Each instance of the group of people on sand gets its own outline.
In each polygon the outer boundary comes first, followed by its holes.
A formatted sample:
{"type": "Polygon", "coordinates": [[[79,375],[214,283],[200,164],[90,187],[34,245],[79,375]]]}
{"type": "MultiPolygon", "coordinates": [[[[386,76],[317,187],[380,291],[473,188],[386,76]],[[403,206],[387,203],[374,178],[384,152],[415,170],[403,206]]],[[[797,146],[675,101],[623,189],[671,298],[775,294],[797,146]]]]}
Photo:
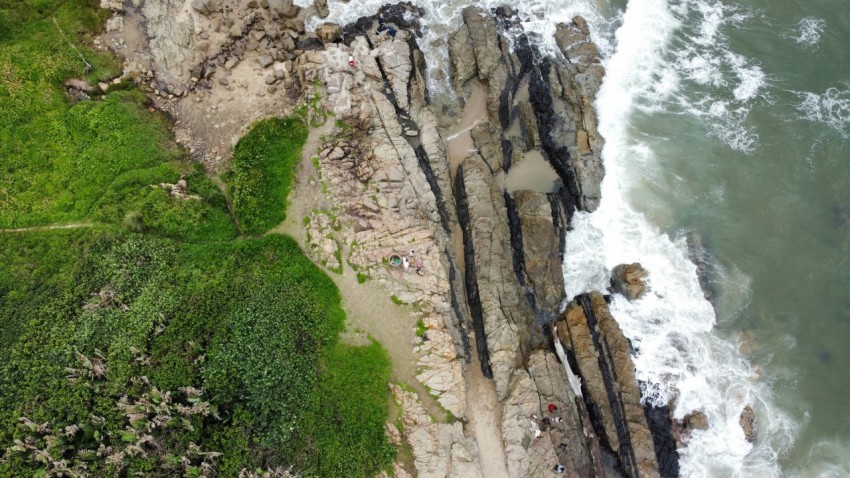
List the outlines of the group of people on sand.
{"type": "MultiPolygon", "coordinates": [[[[562,417],[556,414],[557,406],[553,403],[549,403],[547,409],[551,417],[539,417],[535,414],[531,415],[532,421],[532,428],[534,432],[534,438],[539,438],[542,434],[542,432],[548,431],[553,425],[562,422],[562,417]]],[[[566,469],[562,464],[558,463],[551,469],[558,474],[563,474],[566,469]]],[[[561,443],[558,447],[562,451],[566,450],[567,446],[565,443],[561,443]]]]}

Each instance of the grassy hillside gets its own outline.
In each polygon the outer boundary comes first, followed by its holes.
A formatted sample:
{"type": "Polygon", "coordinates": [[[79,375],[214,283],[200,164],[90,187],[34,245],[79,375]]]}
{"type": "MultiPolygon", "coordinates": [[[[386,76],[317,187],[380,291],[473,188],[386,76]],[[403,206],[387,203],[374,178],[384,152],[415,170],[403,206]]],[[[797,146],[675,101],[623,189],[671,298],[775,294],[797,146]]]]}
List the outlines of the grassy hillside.
{"type": "MultiPolygon", "coordinates": [[[[117,72],[114,60],[84,47],[104,18],[96,0],[0,0],[0,229],[79,223],[83,228],[0,232],[0,432],[0,477],[45,476],[237,476],[243,471],[291,467],[305,476],[371,476],[391,462],[395,452],[383,434],[390,363],[381,346],[351,347],[337,341],[345,319],[334,283],[306,258],[291,238],[278,236],[239,241],[223,195],[199,168],[187,163],[171,136],[166,119],[148,109],[144,96],[135,91],[115,91],[100,99],[71,103],[61,85],[70,75],[96,81],[117,72]],[[74,43],[94,69],[89,73],[68,40],[74,43]],[[181,178],[188,186],[172,192],[181,178]]],[[[282,220],[292,170],[306,136],[306,128],[295,120],[271,120],[259,123],[239,145],[233,175],[234,210],[247,233],[262,232],[282,220]]]]}

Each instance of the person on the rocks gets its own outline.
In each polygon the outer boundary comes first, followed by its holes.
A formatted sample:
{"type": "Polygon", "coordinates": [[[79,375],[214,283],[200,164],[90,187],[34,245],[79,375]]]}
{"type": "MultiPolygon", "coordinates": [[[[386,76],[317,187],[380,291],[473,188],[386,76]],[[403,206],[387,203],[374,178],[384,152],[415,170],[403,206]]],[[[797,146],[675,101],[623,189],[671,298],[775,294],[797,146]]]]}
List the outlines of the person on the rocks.
{"type": "Polygon", "coordinates": [[[417,258],[415,261],[416,271],[417,275],[423,276],[422,275],[424,274],[423,269],[423,263],[421,259],[417,258]]]}
{"type": "Polygon", "coordinates": [[[408,258],[407,257],[403,257],[402,260],[402,264],[404,268],[404,269],[408,269],[410,265],[410,262],[408,258]]]}
{"type": "Polygon", "coordinates": [[[565,467],[559,463],[560,464],[556,464],[553,468],[553,471],[558,474],[563,474],[565,471],[565,467]]]}
{"type": "Polygon", "coordinates": [[[551,415],[553,413],[557,410],[557,406],[553,403],[549,403],[548,406],[548,410],[551,415]]]}
{"type": "Polygon", "coordinates": [[[386,25],[385,24],[383,16],[383,12],[380,12],[378,18],[378,27],[376,31],[376,35],[380,35],[380,34],[388,29],[386,25]]]}
{"type": "Polygon", "coordinates": [[[552,418],[552,421],[555,423],[560,423],[562,421],[562,417],[558,416],[556,416],[552,418]]]}

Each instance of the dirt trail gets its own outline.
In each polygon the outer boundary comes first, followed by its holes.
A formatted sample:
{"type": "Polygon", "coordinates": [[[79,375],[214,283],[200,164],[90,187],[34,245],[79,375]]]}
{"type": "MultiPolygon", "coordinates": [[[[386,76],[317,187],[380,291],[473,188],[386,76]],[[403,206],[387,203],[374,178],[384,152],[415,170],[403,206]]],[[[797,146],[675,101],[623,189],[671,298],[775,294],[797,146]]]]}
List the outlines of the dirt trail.
{"type": "MultiPolygon", "coordinates": [[[[467,417],[469,421],[466,428],[475,438],[478,445],[479,462],[483,476],[490,478],[508,477],[507,458],[501,431],[501,405],[497,398],[494,383],[483,376],[477,354],[473,353],[472,360],[465,373],[467,384],[467,417]]],[[[476,126],[488,120],[486,105],[488,89],[479,83],[472,83],[469,94],[464,100],[464,105],[460,119],[454,126],[443,132],[446,144],[451,176],[454,180],[458,168],[467,157],[476,152],[471,130],[476,126]]],[[[465,267],[463,262],[464,248],[460,227],[456,226],[452,232],[452,244],[461,269],[465,267]]],[[[471,350],[475,350],[474,343],[471,350]]]]}
{"type": "Polygon", "coordinates": [[[483,377],[477,355],[473,353],[473,360],[466,372],[467,383],[468,423],[467,429],[475,436],[478,446],[480,458],[480,465],[483,476],[490,478],[497,478],[508,477],[507,460],[503,439],[501,433],[501,405],[497,399],[494,382],[483,377]]]}
{"type": "MultiPolygon", "coordinates": [[[[417,338],[415,332],[418,315],[414,306],[394,304],[388,293],[375,283],[369,282],[362,284],[358,282],[356,272],[344,263],[342,275],[327,270],[328,276],[336,283],[342,298],[342,304],[347,316],[346,330],[342,339],[352,343],[367,343],[369,337],[375,338],[388,352],[392,363],[392,380],[403,383],[415,389],[426,409],[435,421],[443,422],[448,419],[447,413],[416,379],[418,356],[414,350],[417,338]]],[[[289,234],[305,251],[303,218],[314,209],[331,209],[334,203],[323,193],[319,177],[312,160],[321,144],[321,138],[332,130],[333,122],[329,121],[319,128],[311,128],[303,149],[301,162],[296,175],[296,183],[290,194],[287,210],[287,219],[270,233],[289,234]]],[[[347,245],[344,248],[342,258],[348,255],[347,245]]]]}
{"type": "Polygon", "coordinates": [[[10,228],[0,229],[0,233],[15,233],[32,232],[50,230],[84,228],[93,227],[95,223],[70,223],[66,224],[53,225],[41,226],[37,226],[21,228],[10,228]]]}

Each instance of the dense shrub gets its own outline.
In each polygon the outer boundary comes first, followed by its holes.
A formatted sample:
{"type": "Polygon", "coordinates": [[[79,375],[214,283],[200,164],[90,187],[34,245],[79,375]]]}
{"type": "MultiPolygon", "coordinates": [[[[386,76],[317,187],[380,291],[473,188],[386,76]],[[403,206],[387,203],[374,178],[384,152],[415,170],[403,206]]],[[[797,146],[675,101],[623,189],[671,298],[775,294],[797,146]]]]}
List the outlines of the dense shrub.
{"type": "MultiPolygon", "coordinates": [[[[306,258],[292,238],[276,236],[238,242],[224,196],[199,168],[188,167],[170,135],[166,118],[146,110],[144,95],[131,90],[113,92],[101,100],[69,104],[61,85],[68,76],[86,77],[91,83],[117,72],[115,60],[84,48],[88,37],[106,17],[97,0],[0,0],[0,48],[0,228],[36,226],[74,221],[90,223],[84,228],[0,233],[0,477],[48,476],[199,476],[204,469],[217,476],[237,476],[240,471],[293,465],[306,476],[372,476],[392,460],[392,449],[383,434],[389,361],[378,345],[358,349],[337,342],[345,318],[334,282],[306,258]],[[95,69],[86,74],[79,56],[67,43],[73,41],[95,69]],[[168,185],[185,178],[189,188],[172,195],[168,185]]],[[[261,122],[238,146],[231,183],[236,211],[247,233],[262,232],[282,221],[293,168],[307,133],[305,126],[294,119],[261,122]]]]}
{"type": "Polygon", "coordinates": [[[307,128],[303,122],[294,118],[279,119],[271,118],[259,122],[236,144],[232,164],[232,173],[230,181],[230,194],[233,200],[234,210],[239,220],[243,232],[250,234],[263,233],[276,226],[285,219],[286,202],[294,174],[294,168],[301,158],[301,150],[307,136],[307,128]]]}
{"type": "MultiPolygon", "coordinates": [[[[331,280],[302,254],[292,238],[271,235],[258,240],[199,244],[180,243],[150,236],[101,230],[0,234],[0,314],[7,319],[0,323],[0,351],[7,360],[0,364],[0,448],[32,433],[19,427],[19,416],[39,423],[50,422],[51,433],[58,433],[67,426],[91,427],[94,415],[106,419],[96,427],[104,437],[119,435],[129,424],[115,404],[126,394],[131,400],[141,399],[150,387],[174,393],[187,386],[205,390],[205,399],[215,407],[220,418],[206,417],[192,421],[194,430],[179,427],[156,436],[160,447],[179,454],[192,441],[207,451],[224,451],[223,463],[229,470],[291,463],[316,477],[344,471],[345,476],[368,476],[387,464],[394,454],[383,433],[389,363],[381,347],[352,348],[337,341],[344,319],[337,290],[331,280]],[[106,370],[101,378],[69,379],[69,370],[83,370],[80,355],[101,361],[106,370]],[[214,448],[229,443],[234,449],[214,448]]],[[[152,451],[144,457],[125,456],[123,466],[129,469],[152,467],[147,476],[156,476],[163,457],[152,451]]],[[[14,453],[0,467],[0,472],[24,477],[32,464],[14,453]]],[[[107,466],[93,476],[109,476],[116,470],[107,466]]]]}

